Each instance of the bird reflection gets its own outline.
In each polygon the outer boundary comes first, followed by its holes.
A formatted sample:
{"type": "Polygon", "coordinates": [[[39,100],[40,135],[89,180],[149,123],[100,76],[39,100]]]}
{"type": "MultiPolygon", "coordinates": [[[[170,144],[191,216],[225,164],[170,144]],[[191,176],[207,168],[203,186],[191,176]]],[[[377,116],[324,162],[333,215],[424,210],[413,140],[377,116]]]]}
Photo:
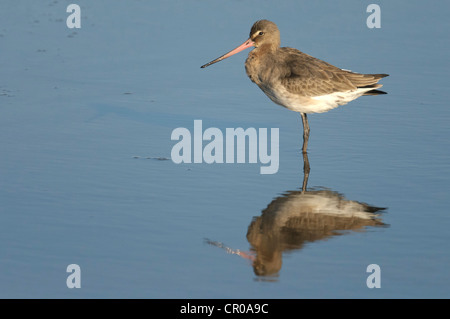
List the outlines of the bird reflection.
{"type": "Polygon", "coordinates": [[[250,252],[244,252],[238,249],[232,249],[219,242],[206,239],[206,243],[222,248],[229,253],[234,254],[251,261],[255,273],[261,280],[275,280],[282,266],[282,258],[284,253],[290,252],[301,249],[308,243],[329,239],[335,236],[347,234],[352,231],[365,231],[367,227],[382,227],[387,225],[382,222],[380,213],[386,208],[376,207],[360,202],[346,199],[341,193],[325,188],[319,188],[307,189],[310,167],[307,153],[303,153],[304,167],[304,176],[301,190],[288,191],[273,200],[262,212],[261,216],[254,217],[247,229],[247,239],[251,246],[250,252]]]}
{"type": "Polygon", "coordinates": [[[254,217],[248,228],[247,237],[254,255],[252,263],[255,274],[259,276],[276,276],[282,267],[282,253],[302,249],[305,244],[328,239],[334,236],[346,234],[350,231],[363,231],[369,226],[386,226],[381,220],[379,213],[384,209],[356,201],[348,200],[338,192],[323,188],[307,189],[310,167],[307,154],[303,152],[304,164],[304,178],[301,191],[289,191],[274,199],[262,212],[261,216],[254,217]]]}

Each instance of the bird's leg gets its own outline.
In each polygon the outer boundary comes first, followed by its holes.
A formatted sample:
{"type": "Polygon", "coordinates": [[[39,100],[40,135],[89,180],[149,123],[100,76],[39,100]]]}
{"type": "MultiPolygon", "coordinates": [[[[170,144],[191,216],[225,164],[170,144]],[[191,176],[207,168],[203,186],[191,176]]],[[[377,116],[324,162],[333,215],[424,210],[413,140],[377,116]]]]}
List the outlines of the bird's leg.
{"type": "Polygon", "coordinates": [[[300,113],[302,117],[303,129],[303,145],[302,152],[305,153],[307,152],[307,147],[309,138],[309,134],[310,130],[308,122],[306,113],[300,113]]]}
{"type": "Polygon", "coordinates": [[[303,170],[304,176],[302,187],[302,193],[305,193],[307,189],[307,185],[310,171],[310,166],[308,156],[306,152],[303,153],[304,166],[303,170]]]}

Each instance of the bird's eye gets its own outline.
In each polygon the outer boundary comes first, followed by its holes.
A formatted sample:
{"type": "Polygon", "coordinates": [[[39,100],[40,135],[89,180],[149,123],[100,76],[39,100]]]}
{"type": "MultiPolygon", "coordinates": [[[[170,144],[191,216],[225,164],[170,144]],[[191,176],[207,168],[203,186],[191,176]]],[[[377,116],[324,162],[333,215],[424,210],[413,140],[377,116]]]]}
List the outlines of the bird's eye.
{"type": "Polygon", "coordinates": [[[261,31],[259,33],[260,36],[264,35],[264,33],[265,32],[261,31]]]}

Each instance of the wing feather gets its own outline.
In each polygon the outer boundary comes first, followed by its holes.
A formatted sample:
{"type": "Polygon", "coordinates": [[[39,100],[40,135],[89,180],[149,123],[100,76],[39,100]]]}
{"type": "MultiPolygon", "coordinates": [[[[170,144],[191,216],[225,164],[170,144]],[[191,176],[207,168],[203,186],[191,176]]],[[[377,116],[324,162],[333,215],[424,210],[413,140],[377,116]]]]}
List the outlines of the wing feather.
{"type": "Polygon", "coordinates": [[[336,92],[342,92],[355,90],[358,88],[372,85],[378,82],[383,77],[387,74],[361,74],[341,69],[319,59],[315,58],[296,49],[284,47],[279,49],[278,73],[280,82],[288,91],[292,93],[310,97],[330,94],[336,92]]]}

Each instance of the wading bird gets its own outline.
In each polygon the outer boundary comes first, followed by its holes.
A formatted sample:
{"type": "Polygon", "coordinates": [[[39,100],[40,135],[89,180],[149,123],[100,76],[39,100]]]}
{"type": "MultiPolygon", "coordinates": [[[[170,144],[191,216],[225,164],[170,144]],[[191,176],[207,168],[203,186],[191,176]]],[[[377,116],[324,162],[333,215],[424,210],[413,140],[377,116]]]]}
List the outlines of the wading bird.
{"type": "Polygon", "coordinates": [[[315,58],[296,49],[287,47],[280,47],[280,33],[276,24],[267,20],[259,20],[252,25],[249,39],[233,50],[202,66],[203,68],[227,58],[249,47],[256,47],[249,54],[245,64],[247,74],[251,81],[258,85],[263,92],[274,102],[291,110],[301,113],[303,128],[303,153],[306,153],[310,131],[307,117],[308,113],[322,113],[347,103],[363,95],[372,95],[387,94],[379,89],[382,85],[376,83],[382,78],[389,74],[361,74],[338,68],[322,60],[315,58]]]}

